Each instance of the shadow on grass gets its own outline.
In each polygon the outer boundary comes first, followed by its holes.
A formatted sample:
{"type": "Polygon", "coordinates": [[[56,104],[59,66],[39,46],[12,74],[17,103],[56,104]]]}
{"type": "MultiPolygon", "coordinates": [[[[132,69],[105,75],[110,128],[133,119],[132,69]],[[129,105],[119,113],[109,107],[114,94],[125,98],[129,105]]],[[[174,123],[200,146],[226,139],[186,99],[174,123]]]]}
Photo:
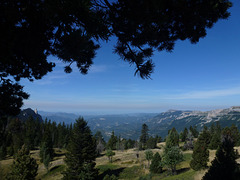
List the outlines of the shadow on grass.
{"type": "Polygon", "coordinates": [[[98,154],[97,157],[101,157],[105,156],[105,154],[98,154]]]}
{"type": "Polygon", "coordinates": [[[170,169],[166,170],[168,169],[165,170],[164,169],[161,175],[163,179],[164,178],[166,177],[179,175],[186,172],[190,170],[190,168],[182,168],[177,170],[175,171],[177,171],[176,174],[173,174],[171,170],[170,169]]]}
{"type": "Polygon", "coordinates": [[[182,168],[177,170],[177,174],[180,174],[190,170],[190,168],[182,168]]]}
{"type": "Polygon", "coordinates": [[[62,152],[60,153],[54,153],[54,157],[57,158],[64,156],[66,153],[62,152]]]}
{"type": "Polygon", "coordinates": [[[58,165],[53,167],[48,171],[51,172],[61,167],[63,165],[58,165]]]}
{"type": "Polygon", "coordinates": [[[121,172],[124,172],[122,171],[126,168],[120,168],[116,169],[111,169],[113,170],[109,169],[105,171],[101,174],[100,174],[98,178],[100,179],[98,180],[102,180],[106,175],[112,176],[113,175],[115,175],[117,178],[121,172]]]}

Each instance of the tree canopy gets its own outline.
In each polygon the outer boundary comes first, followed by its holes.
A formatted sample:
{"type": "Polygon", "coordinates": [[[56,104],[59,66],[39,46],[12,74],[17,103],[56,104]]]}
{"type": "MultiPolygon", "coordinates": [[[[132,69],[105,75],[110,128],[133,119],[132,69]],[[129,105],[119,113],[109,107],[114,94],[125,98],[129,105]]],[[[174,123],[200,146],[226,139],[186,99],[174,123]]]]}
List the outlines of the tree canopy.
{"type": "Polygon", "coordinates": [[[154,69],[154,64],[151,58],[155,50],[160,51],[165,50],[171,52],[177,40],[184,40],[188,39],[193,43],[197,43],[199,39],[206,36],[206,29],[211,27],[220,19],[226,19],[230,14],[228,11],[232,4],[229,0],[183,0],[179,1],[171,0],[118,0],[114,1],[102,0],[61,1],[57,0],[48,1],[44,0],[24,1],[17,0],[13,1],[3,0],[0,4],[0,25],[1,29],[0,38],[0,72],[1,90],[7,83],[7,88],[12,89],[13,93],[7,94],[8,91],[0,91],[1,102],[4,96],[13,101],[3,101],[11,104],[0,103],[4,105],[5,115],[18,112],[22,104],[22,100],[28,98],[28,94],[24,93],[20,85],[14,83],[25,77],[31,81],[36,79],[40,79],[49,72],[52,71],[55,64],[46,59],[51,55],[56,57],[61,61],[66,63],[65,72],[69,74],[72,70],[71,66],[75,63],[82,74],[86,74],[93,63],[93,59],[96,55],[96,51],[100,46],[100,40],[106,41],[113,36],[117,38],[117,43],[113,49],[124,60],[135,66],[135,73],[144,79],[149,78],[154,69]],[[15,107],[14,111],[6,111],[10,107],[15,107]]]}

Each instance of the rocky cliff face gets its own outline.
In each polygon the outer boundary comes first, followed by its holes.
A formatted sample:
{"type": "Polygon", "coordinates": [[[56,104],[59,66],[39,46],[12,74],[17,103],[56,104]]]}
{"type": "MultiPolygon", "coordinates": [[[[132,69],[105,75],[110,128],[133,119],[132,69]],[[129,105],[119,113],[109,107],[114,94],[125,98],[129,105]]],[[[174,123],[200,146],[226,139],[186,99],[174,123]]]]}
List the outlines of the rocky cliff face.
{"type": "Polygon", "coordinates": [[[28,108],[23,110],[22,110],[18,116],[17,116],[20,120],[24,122],[31,116],[34,117],[32,118],[41,122],[43,121],[41,115],[38,114],[36,110],[35,111],[30,108],[28,108]]]}

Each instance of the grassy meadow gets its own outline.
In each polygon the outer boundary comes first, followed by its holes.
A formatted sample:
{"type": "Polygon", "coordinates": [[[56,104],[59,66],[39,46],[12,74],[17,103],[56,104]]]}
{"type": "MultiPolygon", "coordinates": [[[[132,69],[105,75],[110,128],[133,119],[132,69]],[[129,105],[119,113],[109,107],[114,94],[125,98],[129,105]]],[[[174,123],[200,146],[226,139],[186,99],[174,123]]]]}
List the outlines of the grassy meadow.
{"type": "MultiPolygon", "coordinates": [[[[138,151],[134,149],[128,149],[130,150],[119,151],[115,151],[116,155],[112,157],[114,158],[112,163],[109,162],[108,157],[103,154],[96,159],[96,166],[99,170],[99,179],[101,180],[106,175],[114,175],[123,180],[126,179],[138,180],[141,176],[143,180],[144,179],[149,179],[150,176],[154,180],[162,179],[163,180],[200,180],[206,171],[195,171],[190,168],[189,163],[192,157],[192,151],[183,151],[184,161],[177,165],[177,175],[172,176],[168,170],[164,168],[163,173],[159,174],[150,174],[148,166],[148,162],[145,158],[144,151],[138,151]],[[136,153],[139,153],[139,158],[137,158],[136,153]]],[[[31,151],[31,156],[35,158],[39,166],[38,170],[38,174],[36,179],[47,180],[57,180],[62,178],[62,173],[66,167],[64,163],[64,159],[66,151],[61,149],[54,149],[55,153],[55,157],[51,162],[48,172],[42,163],[40,163],[39,150],[31,151]]],[[[0,161],[0,165],[1,169],[0,172],[2,179],[10,171],[10,167],[13,161],[13,157],[9,157],[5,160],[0,161]]],[[[159,143],[157,148],[151,150],[155,153],[158,152],[162,155],[163,147],[164,143],[159,143]]],[[[215,155],[216,150],[210,150],[210,154],[209,159],[209,166],[215,155]]],[[[240,147],[237,147],[238,151],[240,151],[240,147]]]]}

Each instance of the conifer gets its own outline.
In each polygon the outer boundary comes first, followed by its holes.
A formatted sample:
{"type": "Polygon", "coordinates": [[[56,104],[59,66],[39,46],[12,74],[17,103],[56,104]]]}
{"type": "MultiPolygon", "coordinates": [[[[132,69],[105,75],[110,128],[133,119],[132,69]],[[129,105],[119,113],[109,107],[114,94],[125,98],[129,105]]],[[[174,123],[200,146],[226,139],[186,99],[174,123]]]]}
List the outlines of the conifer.
{"type": "Polygon", "coordinates": [[[146,149],[146,144],[149,138],[148,131],[149,131],[148,126],[144,123],[142,126],[141,134],[140,139],[140,143],[141,147],[138,149],[144,149],[142,150],[146,149]]]}
{"type": "Polygon", "coordinates": [[[97,156],[96,149],[96,144],[95,140],[92,135],[90,129],[87,125],[87,123],[83,118],[79,118],[74,125],[71,134],[69,143],[67,148],[68,152],[66,153],[66,157],[65,161],[67,165],[67,169],[66,170],[63,174],[64,175],[63,179],[72,180],[91,180],[96,179],[96,178],[98,174],[97,170],[95,168],[95,162],[94,162],[97,156]]]}
{"type": "Polygon", "coordinates": [[[14,159],[13,164],[11,169],[11,173],[8,174],[7,177],[8,180],[26,180],[34,180],[37,175],[38,166],[35,159],[30,157],[30,154],[28,149],[23,145],[21,149],[18,152],[14,159]]]}
{"type": "Polygon", "coordinates": [[[190,167],[195,170],[198,170],[207,168],[207,163],[209,159],[208,142],[209,142],[208,137],[209,139],[209,133],[206,127],[204,127],[203,131],[199,136],[197,141],[194,145],[193,153],[192,156],[192,160],[190,162],[190,167]]]}
{"type": "Polygon", "coordinates": [[[179,135],[176,129],[174,128],[172,128],[169,132],[169,133],[166,140],[166,148],[167,148],[175,146],[179,146],[179,135]]]}
{"type": "Polygon", "coordinates": [[[176,165],[182,161],[183,161],[183,155],[179,147],[177,146],[174,146],[170,147],[165,147],[163,154],[163,163],[167,168],[171,169],[172,174],[176,174],[177,173],[176,170],[176,165]]]}
{"type": "Polygon", "coordinates": [[[153,156],[153,152],[150,150],[146,150],[145,153],[146,160],[148,161],[148,168],[150,164],[151,159],[152,161],[153,156]]]}
{"type": "Polygon", "coordinates": [[[158,152],[156,152],[153,157],[150,167],[150,172],[153,173],[161,173],[162,171],[162,166],[161,157],[158,152]]]}
{"type": "Polygon", "coordinates": [[[238,165],[236,161],[238,154],[235,150],[234,152],[234,142],[230,135],[224,135],[223,138],[222,142],[218,149],[216,153],[216,156],[212,162],[210,167],[207,173],[204,175],[203,180],[224,180],[229,179],[234,180],[238,180],[240,177],[238,165]]]}

